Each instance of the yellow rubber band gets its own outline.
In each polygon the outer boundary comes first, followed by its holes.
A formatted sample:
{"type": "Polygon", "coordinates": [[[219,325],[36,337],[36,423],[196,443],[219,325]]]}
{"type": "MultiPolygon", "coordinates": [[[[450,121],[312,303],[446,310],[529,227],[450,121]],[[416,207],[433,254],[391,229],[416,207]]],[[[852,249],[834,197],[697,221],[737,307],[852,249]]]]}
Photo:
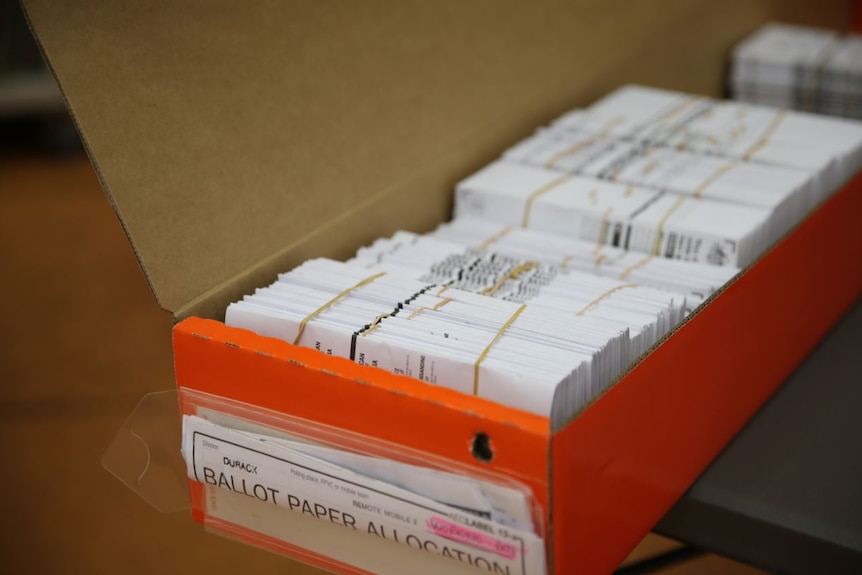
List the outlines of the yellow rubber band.
{"type": "Polygon", "coordinates": [[[626,117],[623,113],[612,118],[608,121],[606,123],[600,131],[599,134],[602,135],[606,134],[614,128],[620,124],[626,122],[626,117]]]}
{"type": "Polygon", "coordinates": [[[693,193],[693,197],[699,198],[707,187],[714,183],[719,178],[728,172],[739,163],[735,161],[731,161],[722,166],[700,184],[693,193]]]}
{"type": "Polygon", "coordinates": [[[653,251],[653,255],[659,255],[660,252],[661,242],[663,235],[663,230],[666,223],[670,217],[684,202],[686,198],[685,196],[679,196],[673,204],[662,217],[658,225],[656,238],[653,251]]]}
{"type": "Polygon", "coordinates": [[[628,166],[624,164],[625,165],[622,165],[609,175],[608,178],[612,181],[617,181],[620,175],[625,169],[628,166]]]}
{"type": "Polygon", "coordinates": [[[391,311],[390,313],[380,314],[371,322],[370,327],[361,333],[361,336],[365,337],[366,336],[375,330],[380,326],[382,319],[391,316],[391,311]]]}
{"type": "Polygon", "coordinates": [[[605,292],[593,300],[586,306],[578,312],[577,311],[576,315],[580,316],[596,305],[601,301],[614,293],[620,290],[627,288],[637,287],[640,284],[624,284],[615,287],[605,292]]]}
{"type": "Polygon", "coordinates": [[[607,231],[609,224],[609,218],[614,208],[609,206],[603,214],[597,244],[593,251],[594,255],[601,251],[606,244],[605,239],[607,231]]]}
{"type": "Polygon", "coordinates": [[[561,184],[572,178],[571,175],[566,174],[551,181],[530,194],[526,199],[522,221],[522,227],[527,228],[529,223],[533,202],[539,197],[561,184]]]}
{"type": "Polygon", "coordinates": [[[785,110],[780,110],[775,116],[770,124],[756,143],[749,148],[743,156],[743,160],[749,161],[754,153],[755,153],[766,144],[773,133],[784,118],[786,114],[785,110]]]}
{"type": "Polygon", "coordinates": [[[445,298],[433,306],[432,309],[436,311],[437,310],[444,305],[454,300],[451,298],[445,298]]]}
{"type": "Polygon", "coordinates": [[[478,249],[484,251],[491,245],[500,239],[505,236],[512,230],[513,226],[506,226],[506,227],[492,235],[478,246],[478,249]]]}
{"type": "Polygon", "coordinates": [[[418,308],[411,313],[407,318],[408,320],[411,319],[423,311],[426,310],[436,311],[437,310],[444,305],[454,300],[451,298],[445,298],[431,307],[427,307],[423,306],[418,308]]]}
{"type": "Polygon", "coordinates": [[[659,166],[660,163],[657,159],[653,159],[645,165],[642,169],[642,175],[647,175],[653,171],[659,166]]]}
{"type": "Polygon", "coordinates": [[[553,168],[555,164],[564,158],[574,154],[597,141],[600,136],[598,135],[593,137],[585,139],[565,149],[558,152],[549,158],[545,164],[545,167],[553,168]]]}
{"type": "Polygon", "coordinates": [[[632,272],[647,264],[649,262],[657,256],[651,254],[640,260],[627,268],[620,274],[618,279],[623,280],[627,278],[632,272]]]}
{"type": "Polygon", "coordinates": [[[551,168],[562,159],[573,154],[607,136],[612,129],[625,121],[625,115],[618,115],[607,122],[601,130],[593,136],[585,139],[555,154],[545,162],[545,167],[551,168]]]}
{"type": "Polygon", "coordinates": [[[346,296],[354,290],[364,286],[385,275],[387,272],[382,272],[364,279],[355,285],[343,291],[331,299],[316,310],[301,320],[297,334],[294,340],[294,345],[298,345],[307,323],[316,317],[321,313],[336,303],[341,299],[346,296]]]}
{"type": "Polygon", "coordinates": [[[658,124],[665,123],[670,119],[679,114],[685,109],[706,99],[705,97],[701,96],[689,97],[670,110],[653,123],[658,124]]]}
{"type": "Polygon", "coordinates": [[[484,360],[491,349],[527,306],[526,304],[522,304],[498,331],[494,338],[485,348],[477,359],[474,365],[474,375],[473,396],[478,395],[479,381],[479,371],[480,365],[484,360]]]}
{"type": "Polygon", "coordinates": [[[411,319],[423,311],[429,309],[429,308],[422,306],[413,311],[407,318],[409,320],[411,319]]]}
{"type": "Polygon", "coordinates": [[[538,263],[534,262],[528,262],[515,267],[498,280],[495,285],[485,289],[480,292],[483,295],[491,295],[500,289],[505,282],[511,279],[517,279],[520,275],[522,273],[538,267],[538,263]]]}

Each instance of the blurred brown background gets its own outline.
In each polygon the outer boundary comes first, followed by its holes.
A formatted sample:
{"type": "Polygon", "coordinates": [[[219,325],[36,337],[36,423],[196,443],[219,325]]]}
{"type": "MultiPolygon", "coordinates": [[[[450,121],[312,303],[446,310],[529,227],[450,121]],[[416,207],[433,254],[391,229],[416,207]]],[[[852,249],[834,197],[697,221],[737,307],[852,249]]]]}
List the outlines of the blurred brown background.
{"type": "MultiPolygon", "coordinates": [[[[101,467],[99,458],[143,394],[173,387],[170,341],[171,317],[157,308],[121,228],[65,116],[59,92],[47,76],[15,2],[0,2],[0,245],[0,326],[3,332],[0,350],[0,457],[7,475],[0,500],[4,557],[2,573],[30,573],[316,573],[289,560],[206,533],[184,513],[160,515],[101,467]]],[[[705,553],[654,573],[757,573],[754,569],[705,553]]],[[[840,27],[837,17],[819,14],[816,2],[795,4],[790,17],[840,27]]],[[[675,543],[651,535],[629,560],[636,561],[679,546],[675,543]]]]}

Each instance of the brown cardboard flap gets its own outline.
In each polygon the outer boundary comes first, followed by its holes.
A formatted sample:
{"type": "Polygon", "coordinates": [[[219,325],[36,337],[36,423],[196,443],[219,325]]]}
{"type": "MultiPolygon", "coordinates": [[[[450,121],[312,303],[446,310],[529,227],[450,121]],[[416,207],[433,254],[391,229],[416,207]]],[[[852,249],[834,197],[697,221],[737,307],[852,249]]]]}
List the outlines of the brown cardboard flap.
{"type": "MultiPolygon", "coordinates": [[[[195,312],[215,316],[223,300],[309,255],[346,255],[348,247],[401,227],[425,230],[445,216],[452,183],[537,125],[622,83],[636,81],[700,92],[719,92],[725,50],[778,9],[769,2],[687,0],[522,2],[513,1],[396,1],[151,2],[30,0],[26,4],[29,20],[60,83],[106,191],[124,225],[159,304],[180,318],[195,312]]],[[[805,2],[783,2],[785,12],[805,2]]]]}

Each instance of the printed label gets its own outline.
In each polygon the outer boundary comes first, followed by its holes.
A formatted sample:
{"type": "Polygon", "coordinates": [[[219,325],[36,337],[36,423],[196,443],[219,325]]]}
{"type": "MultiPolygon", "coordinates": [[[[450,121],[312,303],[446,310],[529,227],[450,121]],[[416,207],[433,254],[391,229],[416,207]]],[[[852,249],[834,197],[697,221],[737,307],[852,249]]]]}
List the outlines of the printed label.
{"type": "Polygon", "coordinates": [[[357,532],[357,536],[376,536],[409,546],[421,551],[444,556],[487,572],[511,575],[541,575],[545,573],[543,540],[533,533],[495,522],[437,502],[409,491],[268,441],[265,437],[229,429],[193,416],[185,416],[183,424],[183,454],[186,459],[189,476],[197,481],[255,499],[263,505],[275,505],[316,520],[327,521],[357,532]]]}

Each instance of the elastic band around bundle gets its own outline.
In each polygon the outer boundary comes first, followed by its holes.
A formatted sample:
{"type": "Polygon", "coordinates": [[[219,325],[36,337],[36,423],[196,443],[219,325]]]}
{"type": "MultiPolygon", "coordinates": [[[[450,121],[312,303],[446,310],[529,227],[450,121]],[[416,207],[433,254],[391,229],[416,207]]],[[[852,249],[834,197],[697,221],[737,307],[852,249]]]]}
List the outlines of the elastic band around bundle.
{"type": "Polygon", "coordinates": [[[382,272],[369,277],[351,287],[341,292],[303,319],[300,323],[298,331],[293,343],[298,346],[307,323],[336,303],[341,299],[349,294],[354,290],[364,286],[385,275],[387,272],[382,272]]]}
{"type": "Polygon", "coordinates": [[[586,306],[576,313],[576,315],[580,316],[587,312],[590,309],[595,306],[601,301],[618,291],[623,289],[628,288],[638,287],[639,284],[630,283],[617,286],[605,292],[593,300],[586,306]]]}
{"type": "Polygon", "coordinates": [[[479,373],[480,365],[484,360],[493,346],[497,343],[504,333],[512,324],[528,305],[522,304],[498,331],[493,340],[487,345],[474,364],[474,375],[473,396],[478,395],[479,381],[479,373]]]}
{"type": "Polygon", "coordinates": [[[549,182],[543,186],[531,193],[526,199],[524,211],[522,219],[522,227],[527,228],[529,223],[533,203],[537,198],[553,189],[563,183],[571,179],[571,175],[566,174],[549,182]]]}

